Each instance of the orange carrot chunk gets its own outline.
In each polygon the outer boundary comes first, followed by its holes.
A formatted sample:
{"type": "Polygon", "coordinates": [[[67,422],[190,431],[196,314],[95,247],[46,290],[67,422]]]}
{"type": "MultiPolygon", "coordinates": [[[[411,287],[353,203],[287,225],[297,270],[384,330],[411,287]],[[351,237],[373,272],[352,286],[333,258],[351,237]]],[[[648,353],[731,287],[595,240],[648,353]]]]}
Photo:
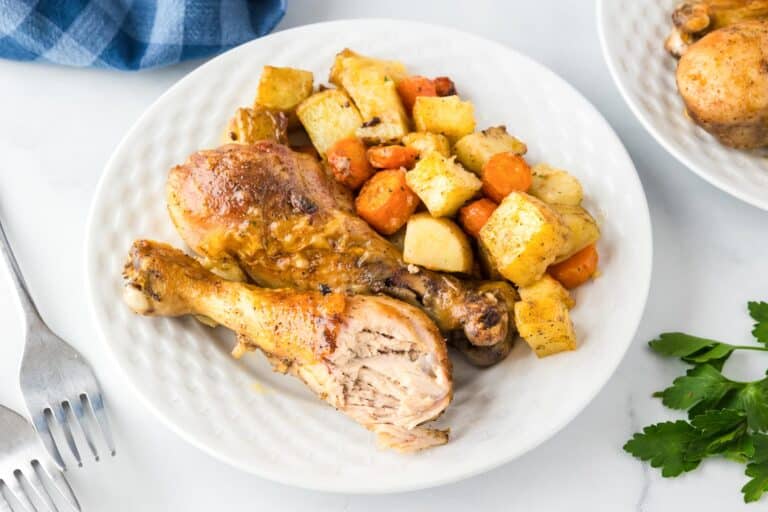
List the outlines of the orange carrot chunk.
{"type": "Polygon", "coordinates": [[[435,85],[432,80],[422,76],[409,76],[402,80],[397,85],[397,90],[406,109],[410,113],[418,96],[437,96],[435,85]]]}
{"type": "Polygon", "coordinates": [[[354,190],[360,187],[374,172],[367,159],[365,144],[358,137],[349,137],[338,141],[327,151],[326,155],[329,166],[333,174],[339,182],[354,190]]]}
{"type": "Polygon", "coordinates": [[[412,147],[397,145],[389,145],[385,146],[377,146],[368,149],[367,154],[369,163],[375,168],[392,169],[403,167],[408,169],[412,168],[419,154],[418,150],[412,147]]]}
{"type": "Polygon", "coordinates": [[[357,214],[367,222],[380,233],[386,235],[393,234],[403,226],[416,209],[419,203],[418,196],[407,187],[405,179],[405,169],[394,169],[381,171],[372,176],[362,188],[355,202],[357,214]]]}
{"type": "Polygon", "coordinates": [[[459,212],[459,220],[465,231],[474,237],[478,237],[481,229],[485,224],[498,205],[494,202],[486,198],[482,198],[471,203],[461,208],[459,212]]]}
{"type": "Polygon", "coordinates": [[[456,95],[457,93],[454,82],[450,78],[445,76],[433,78],[433,82],[436,90],[437,96],[441,97],[446,96],[456,95]]]}
{"type": "Polygon", "coordinates": [[[511,152],[504,152],[493,155],[483,167],[482,173],[483,193],[496,202],[501,202],[508,194],[514,191],[526,191],[530,188],[532,181],[531,169],[523,157],[511,152]]]}
{"type": "Polygon", "coordinates": [[[561,283],[566,289],[572,289],[588,281],[596,273],[599,258],[595,244],[591,244],[567,259],[549,267],[548,272],[551,276],[561,283]]]}

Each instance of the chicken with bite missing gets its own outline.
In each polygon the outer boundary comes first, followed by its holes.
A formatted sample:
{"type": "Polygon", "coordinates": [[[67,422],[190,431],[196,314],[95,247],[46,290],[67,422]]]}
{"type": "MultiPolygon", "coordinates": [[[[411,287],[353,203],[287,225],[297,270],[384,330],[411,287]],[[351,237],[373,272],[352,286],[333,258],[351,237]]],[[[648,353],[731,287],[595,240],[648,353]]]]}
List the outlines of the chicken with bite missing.
{"type": "Polygon", "coordinates": [[[320,398],[376,434],[380,444],[399,451],[408,452],[445,444],[449,432],[422,426],[442,414],[452,399],[451,368],[444,341],[433,322],[419,309],[388,297],[259,288],[253,285],[223,279],[211,273],[194,259],[163,243],[140,240],[134,243],[124,268],[124,297],[129,307],[139,314],[157,316],[202,315],[237,332],[236,356],[255,348],[263,351],[276,370],[298,377],[320,398]]]}

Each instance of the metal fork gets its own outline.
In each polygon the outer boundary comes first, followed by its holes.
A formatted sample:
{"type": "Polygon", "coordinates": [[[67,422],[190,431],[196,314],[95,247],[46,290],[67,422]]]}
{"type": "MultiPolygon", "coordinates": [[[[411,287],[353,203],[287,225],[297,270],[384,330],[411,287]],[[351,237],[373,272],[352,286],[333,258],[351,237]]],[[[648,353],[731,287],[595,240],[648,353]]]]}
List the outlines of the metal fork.
{"type": "Polygon", "coordinates": [[[108,424],[101,388],[91,367],[81,354],[50,330],[40,316],[31,297],[0,221],[0,251],[7,262],[24,313],[26,343],[21,366],[20,379],[21,388],[33,425],[51,456],[62,469],[67,469],[60,447],[62,436],[78,466],[82,466],[81,452],[75,438],[84,439],[95,460],[100,460],[96,442],[99,431],[111,455],[115,454],[114,444],[108,424]]]}
{"type": "Polygon", "coordinates": [[[57,467],[50,461],[33,428],[28,421],[13,411],[0,405],[0,509],[27,512],[59,511],[62,500],[75,510],[81,510],[78,501],[69,485],[57,467]]]}

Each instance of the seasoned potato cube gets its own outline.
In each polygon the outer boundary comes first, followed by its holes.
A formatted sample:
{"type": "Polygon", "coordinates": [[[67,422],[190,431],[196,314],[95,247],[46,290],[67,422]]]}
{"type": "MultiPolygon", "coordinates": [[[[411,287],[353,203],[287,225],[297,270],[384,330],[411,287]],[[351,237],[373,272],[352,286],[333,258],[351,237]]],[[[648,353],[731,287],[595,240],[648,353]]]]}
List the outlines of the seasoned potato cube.
{"type": "Polygon", "coordinates": [[[320,155],[324,158],[328,149],[339,140],[350,137],[355,136],[355,130],[363,123],[359,112],[348,95],[342,91],[334,89],[328,89],[310,96],[298,106],[296,112],[310,139],[320,155]]]}
{"type": "Polygon", "coordinates": [[[448,219],[437,219],[426,213],[412,215],[407,224],[404,242],[403,256],[404,262],[415,264],[432,270],[467,273],[473,268],[473,254],[467,237],[457,225],[448,219]]]}
{"type": "Polygon", "coordinates": [[[549,298],[539,298],[531,301],[525,300],[515,303],[514,308],[515,322],[520,335],[534,351],[538,357],[543,357],[564,351],[576,349],[576,337],[566,304],[560,300],[549,298]]]}
{"type": "Polygon", "coordinates": [[[542,278],[528,286],[520,287],[518,291],[522,300],[529,301],[534,301],[538,299],[555,299],[561,301],[570,309],[575,306],[575,302],[566,288],[559,282],[549,275],[545,273],[542,278]]]}
{"type": "Polygon", "coordinates": [[[347,70],[351,66],[364,64],[371,65],[381,68],[387,75],[397,83],[409,75],[404,64],[399,61],[379,59],[371,57],[364,56],[353,51],[348,48],[346,48],[337,54],[330,72],[329,82],[339,85],[341,82],[341,77],[347,70]]]}
{"type": "Polygon", "coordinates": [[[284,144],[287,140],[287,116],[282,112],[274,111],[261,107],[255,108],[239,108],[229,122],[222,136],[222,143],[251,144],[260,140],[274,140],[284,144]]]}
{"type": "Polygon", "coordinates": [[[409,147],[412,147],[418,151],[422,158],[431,151],[435,151],[446,157],[450,157],[450,144],[448,140],[444,135],[426,132],[413,132],[404,136],[402,139],[403,144],[409,147]]]}
{"type": "Polygon", "coordinates": [[[552,206],[559,214],[565,229],[565,242],[561,248],[555,261],[555,263],[561,262],[591,244],[597,242],[600,237],[600,231],[596,221],[583,207],[563,204],[553,204],[552,206]]]}
{"type": "Polygon", "coordinates": [[[495,266],[489,255],[487,249],[482,244],[478,244],[477,249],[477,255],[481,270],[485,278],[495,281],[502,281],[504,278],[495,266]]]}
{"type": "Polygon", "coordinates": [[[451,158],[446,158],[436,152],[432,152],[419,161],[414,168],[406,174],[406,181],[409,188],[414,191],[425,204],[430,213],[436,217],[451,216],[470,198],[481,188],[482,183],[475,175],[465,170],[451,158]]]}
{"type": "Polygon", "coordinates": [[[418,96],[415,102],[412,115],[417,131],[444,134],[449,140],[454,141],[474,131],[475,127],[474,108],[471,102],[460,100],[457,95],[442,97],[436,97],[418,96]]]}
{"type": "Polygon", "coordinates": [[[582,186],[578,179],[563,170],[552,167],[546,164],[537,164],[532,169],[532,183],[528,192],[534,196],[549,204],[554,204],[579,205],[583,198],[583,191],[582,186]]]}
{"type": "Polygon", "coordinates": [[[313,86],[313,76],[311,72],[295,68],[283,67],[263,66],[257,92],[255,104],[271,109],[286,112],[295,124],[295,108],[312,94],[313,86]]]}
{"type": "Polygon", "coordinates": [[[480,231],[479,236],[480,243],[485,247],[493,265],[503,276],[519,286],[528,286],[542,277],[547,268],[561,252],[565,241],[565,230],[557,212],[541,201],[523,192],[513,192],[505,198],[480,231]]]}
{"type": "Polygon", "coordinates": [[[331,82],[343,89],[351,96],[360,112],[363,119],[362,125],[357,128],[356,135],[369,143],[377,144],[398,141],[408,132],[408,118],[396,88],[396,81],[406,73],[405,66],[398,62],[375,59],[359,55],[349,50],[343,50],[336,58],[330,77],[331,82]]]}
{"type": "Polygon", "coordinates": [[[482,131],[466,135],[456,142],[454,151],[460,163],[470,170],[481,176],[483,167],[493,155],[503,152],[511,152],[523,156],[527,151],[526,145],[514,137],[508,134],[505,126],[489,127],[482,131]]]}

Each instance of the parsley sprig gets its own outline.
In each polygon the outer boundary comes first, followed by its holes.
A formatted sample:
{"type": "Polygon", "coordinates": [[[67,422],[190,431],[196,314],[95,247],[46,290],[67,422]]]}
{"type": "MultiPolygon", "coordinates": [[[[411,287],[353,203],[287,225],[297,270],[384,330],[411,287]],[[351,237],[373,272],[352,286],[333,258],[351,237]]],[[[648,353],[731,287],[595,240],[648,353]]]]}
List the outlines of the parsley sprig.
{"type": "Polygon", "coordinates": [[[745,473],[750,479],[742,489],[745,502],[757,501],[768,489],[768,377],[750,382],[740,382],[729,379],[722,374],[722,367],[734,351],[741,350],[768,351],[768,302],[749,302],[748,307],[750,315],[755,322],[752,333],[758,343],[750,345],[734,345],[681,333],[664,333],[648,344],[659,355],[679,358],[692,366],[685,375],[675,379],[671,386],[656,394],[668,408],[687,411],[689,420],[670,421],[647,426],[624,445],[625,451],[661,470],[662,476],[673,477],[695,469],[706,457],[721,456],[747,464],[745,473]]]}

